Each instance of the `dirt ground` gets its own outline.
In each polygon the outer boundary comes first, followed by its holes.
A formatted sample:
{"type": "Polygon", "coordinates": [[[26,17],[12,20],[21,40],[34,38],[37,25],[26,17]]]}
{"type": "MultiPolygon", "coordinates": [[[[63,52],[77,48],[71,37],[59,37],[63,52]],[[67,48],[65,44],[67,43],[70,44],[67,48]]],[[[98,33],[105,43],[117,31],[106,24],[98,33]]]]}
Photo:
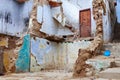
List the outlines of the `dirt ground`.
{"type": "Polygon", "coordinates": [[[17,73],[16,75],[16,73],[4,75],[5,76],[0,76],[0,80],[96,80],[92,78],[93,77],[89,78],[75,78],[77,79],[73,78],[72,79],[72,74],[74,73],[70,72],[69,73],[64,71],[59,70],[55,70],[53,71],[44,71],[40,72],[26,73],[17,73]]]}

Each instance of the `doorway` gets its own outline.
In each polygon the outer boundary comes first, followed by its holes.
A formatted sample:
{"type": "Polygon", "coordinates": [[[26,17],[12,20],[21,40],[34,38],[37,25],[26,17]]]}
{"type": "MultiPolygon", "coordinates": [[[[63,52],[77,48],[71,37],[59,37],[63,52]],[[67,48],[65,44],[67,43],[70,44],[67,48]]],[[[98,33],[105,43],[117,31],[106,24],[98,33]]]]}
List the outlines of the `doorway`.
{"type": "Polygon", "coordinates": [[[90,9],[86,9],[79,12],[79,16],[80,30],[80,37],[91,37],[91,10],[90,9]]]}

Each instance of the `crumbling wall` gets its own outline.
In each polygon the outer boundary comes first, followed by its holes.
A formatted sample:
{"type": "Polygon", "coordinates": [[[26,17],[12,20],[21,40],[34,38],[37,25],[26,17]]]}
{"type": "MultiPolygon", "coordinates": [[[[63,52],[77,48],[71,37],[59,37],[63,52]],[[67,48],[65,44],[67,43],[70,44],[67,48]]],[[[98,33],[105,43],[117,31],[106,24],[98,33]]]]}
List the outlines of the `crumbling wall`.
{"type": "Polygon", "coordinates": [[[15,63],[18,55],[15,50],[17,49],[15,49],[17,45],[16,46],[16,41],[20,38],[10,36],[2,35],[0,35],[0,45],[2,53],[2,57],[1,55],[2,59],[1,57],[2,61],[1,61],[3,65],[4,66],[0,66],[3,67],[3,72],[9,73],[10,72],[15,72],[15,63]]]}
{"type": "MultiPolygon", "coordinates": [[[[20,4],[16,3],[11,0],[10,3],[14,5],[11,8],[15,7],[15,11],[10,9],[10,13],[13,13],[11,14],[3,15],[4,11],[3,13],[0,14],[0,24],[2,25],[0,28],[1,32],[0,33],[3,33],[8,35],[21,36],[21,34],[25,33],[21,38],[6,36],[0,38],[0,42],[1,50],[3,50],[0,55],[3,56],[3,65],[7,73],[12,72],[25,72],[30,70],[31,71],[39,71],[44,68],[49,69],[61,69],[66,68],[70,66],[73,66],[74,60],[75,60],[77,56],[76,55],[81,46],[84,47],[82,43],[78,42],[69,43],[63,42],[65,43],[57,43],[60,42],[67,41],[69,37],[70,36],[76,34],[74,33],[80,33],[75,30],[79,28],[79,23],[78,25],[79,19],[79,10],[76,6],[72,4],[67,1],[63,1],[63,5],[61,2],[57,2],[57,7],[51,6],[48,0],[34,0],[34,2],[31,1],[33,0],[28,0],[30,1],[23,3],[25,4],[20,4]],[[15,15],[17,14],[19,15],[15,16],[11,19],[11,15],[15,15]],[[73,10],[72,12],[71,9],[75,9],[75,14],[73,10]],[[29,15],[30,10],[31,11],[31,15],[29,15]],[[28,27],[28,21],[29,23],[29,30],[28,27]],[[34,3],[33,6],[32,8],[32,3],[34,3]],[[20,8],[19,11],[16,9],[20,8]],[[75,46],[74,48],[70,46],[75,46]],[[29,18],[30,16],[30,20],[29,22],[29,18]],[[71,6],[70,8],[68,7],[71,6]],[[66,10],[69,9],[71,10],[66,10]],[[75,19],[70,19],[73,18],[75,19]]],[[[102,1],[103,0],[101,0],[97,2],[95,0],[92,2],[96,4],[93,4],[93,14],[94,19],[96,22],[96,31],[97,29],[96,35],[90,46],[88,45],[90,44],[84,44],[90,47],[86,48],[88,49],[83,49],[79,50],[79,56],[76,62],[75,71],[74,76],[84,76],[86,72],[85,73],[85,68],[90,66],[85,63],[85,59],[86,60],[94,55],[102,45],[103,41],[103,22],[102,11],[103,9],[106,14],[104,5],[102,1]]],[[[5,0],[1,2],[5,4],[7,0],[5,0]]],[[[8,6],[6,6],[4,10],[8,10],[8,6]]],[[[1,7],[5,6],[1,4],[0,5],[1,7]]],[[[2,13],[2,7],[0,10],[1,10],[2,13]]],[[[1,61],[2,63],[2,59],[1,57],[1,61]]]]}
{"type": "MultiPolygon", "coordinates": [[[[44,32],[40,31],[40,29],[41,29],[44,22],[45,21],[40,22],[42,23],[38,22],[40,20],[37,20],[37,10],[38,6],[46,5],[47,3],[46,2],[48,1],[40,1],[34,0],[34,4],[32,9],[29,23],[29,29],[28,33],[32,34],[31,35],[31,36],[35,36],[40,38],[44,38],[52,41],[57,41],[55,42],[59,41],[57,42],[62,41],[64,41],[64,38],[61,36],[59,36],[59,37],[52,34],[53,35],[49,34],[48,34],[44,32]]],[[[44,17],[43,15],[39,15],[39,16],[44,17]]],[[[46,28],[46,29],[50,30],[47,28],[46,28]]]]}
{"type": "MultiPolygon", "coordinates": [[[[21,4],[18,3],[14,0],[3,0],[5,1],[1,1],[0,8],[0,34],[1,32],[0,37],[0,51],[2,52],[1,55],[2,59],[1,63],[2,63],[1,67],[3,67],[2,72],[5,73],[3,72],[7,73],[16,72],[17,70],[16,66],[16,62],[20,55],[19,54],[20,51],[19,51],[22,45],[23,41],[23,39],[22,39],[24,34],[26,34],[26,32],[28,29],[28,24],[29,20],[30,12],[32,8],[32,6],[33,0],[26,1],[25,3],[21,4]],[[17,38],[20,37],[22,38],[17,38]]],[[[22,63],[22,61],[21,63],[19,59],[19,63],[18,61],[19,64],[20,62],[23,67],[22,63]]]]}
{"type": "Polygon", "coordinates": [[[77,57],[77,53],[79,49],[83,49],[89,46],[91,43],[90,41],[86,41],[82,40],[84,41],[68,42],[64,42],[60,43],[52,42],[42,38],[35,37],[35,39],[33,38],[31,38],[31,62],[30,67],[31,65],[30,70],[31,72],[40,71],[44,69],[46,70],[51,69],[65,69],[67,71],[73,71],[73,66],[77,57]]]}
{"type": "Polygon", "coordinates": [[[53,41],[60,41],[58,42],[64,41],[71,36],[73,37],[73,34],[74,36],[76,30],[78,30],[79,26],[79,17],[75,18],[72,16],[76,15],[79,16],[79,10],[73,5],[68,2],[69,3],[65,2],[50,2],[46,0],[44,1],[35,1],[33,2],[37,4],[35,5],[34,6],[33,11],[30,13],[32,13],[31,16],[29,28],[29,33],[38,37],[47,39],[53,41]],[[76,13],[71,12],[73,13],[69,12],[72,10],[67,10],[68,7],[66,6],[71,5],[71,8],[76,9],[74,10],[78,12],[77,13],[75,12],[76,13]],[[59,6],[55,7],[52,6],[52,4],[60,4],[59,6]],[[69,18],[73,18],[72,20],[69,18]]]}
{"type": "Polygon", "coordinates": [[[2,61],[1,61],[3,64],[3,72],[6,73],[21,72],[28,72],[30,68],[30,51],[29,53],[30,49],[30,35],[28,34],[29,35],[25,35],[23,38],[23,39],[16,37],[9,36],[5,35],[1,35],[0,38],[0,46],[2,51],[2,55],[4,56],[1,56],[2,58],[1,57],[2,61]]]}
{"type": "Polygon", "coordinates": [[[98,0],[100,1],[96,0],[93,0],[92,4],[93,6],[93,11],[94,19],[96,22],[96,35],[93,41],[92,42],[92,43],[88,48],[84,49],[80,49],[79,52],[78,57],[76,61],[74,69],[74,73],[73,76],[76,77],[81,77],[86,76],[86,72],[87,74],[86,69],[87,68],[92,67],[85,63],[86,60],[90,58],[97,53],[97,51],[101,49],[103,42],[103,13],[105,16],[106,12],[106,8],[105,4],[103,0],[98,0]]]}
{"type": "MultiPolygon", "coordinates": [[[[103,30],[104,34],[103,38],[104,36],[103,40],[104,38],[104,42],[106,42],[106,43],[110,41],[111,41],[112,37],[113,34],[112,34],[115,22],[116,18],[115,11],[114,1],[112,0],[104,0],[104,1],[106,4],[106,15],[103,16],[103,21],[104,19],[103,23],[104,29],[103,30]]],[[[87,9],[91,9],[92,12],[92,0],[69,0],[69,2],[75,6],[77,6],[75,7],[79,9],[79,11],[87,9]]],[[[93,16],[95,15],[91,14],[91,36],[94,36],[95,38],[96,33],[95,35],[96,29],[96,24],[94,18],[93,20],[93,16]]]]}

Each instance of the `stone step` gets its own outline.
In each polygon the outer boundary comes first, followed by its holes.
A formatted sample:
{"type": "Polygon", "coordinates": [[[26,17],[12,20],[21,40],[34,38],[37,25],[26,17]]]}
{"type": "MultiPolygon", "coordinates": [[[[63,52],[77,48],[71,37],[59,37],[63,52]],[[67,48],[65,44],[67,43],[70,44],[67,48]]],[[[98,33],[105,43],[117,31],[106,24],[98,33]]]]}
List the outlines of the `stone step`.
{"type": "MultiPolygon", "coordinates": [[[[107,57],[100,55],[102,56],[97,56],[91,59],[88,59],[86,62],[86,64],[88,64],[92,66],[94,70],[93,72],[97,73],[101,71],[102,70],[106,70],[104,69],[116,67],[115,60],[115,59],[111,57],[107,57]]],[[[94,75],[96,75],[95,73],[94,75]]]]}
{"type": "Polygon", "coordinates": [[[99,78],[97,79],[94,80],[120,80],[120,79],[110,79],[99,78]]]}
{"type": "Polygon", "coordinates": [[[99,77],[101,78],[108,79],[120,79],[120,67],[116,68],[109,68],[99,73],[99,77]]]}
{"type": "Polygon", "coordinates": [[[120,58],[115,58],[115,63],[116,67],[120,67],[120,58]]]}

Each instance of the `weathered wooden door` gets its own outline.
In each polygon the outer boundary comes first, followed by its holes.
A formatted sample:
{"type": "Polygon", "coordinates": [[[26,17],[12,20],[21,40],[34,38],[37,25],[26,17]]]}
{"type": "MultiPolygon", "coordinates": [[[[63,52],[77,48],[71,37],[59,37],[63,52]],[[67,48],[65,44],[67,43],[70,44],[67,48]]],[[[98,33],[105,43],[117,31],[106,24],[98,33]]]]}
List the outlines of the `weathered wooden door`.
{"type": "Polygon", "coordinates": [[[80,11],[80,16],[79,21],[80,19],[79,23],[80,21],[80,37],[90,37],[91,35],[91,13],[90,9],[88,9],[80,11]]]}

